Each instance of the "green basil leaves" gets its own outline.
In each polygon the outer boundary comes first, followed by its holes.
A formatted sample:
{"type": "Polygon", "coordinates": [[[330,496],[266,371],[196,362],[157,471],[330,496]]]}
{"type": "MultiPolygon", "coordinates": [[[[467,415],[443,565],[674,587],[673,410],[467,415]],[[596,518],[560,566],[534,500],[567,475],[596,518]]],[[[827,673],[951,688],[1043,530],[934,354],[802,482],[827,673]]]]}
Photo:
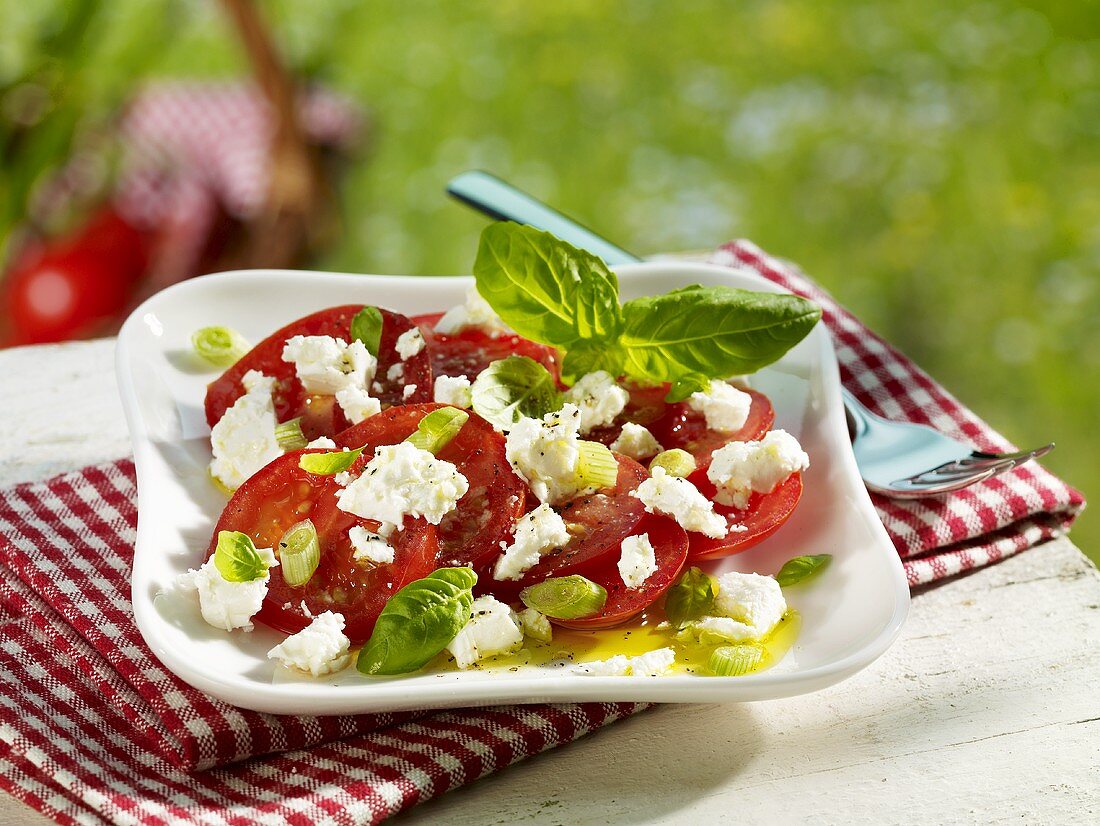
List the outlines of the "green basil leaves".
{"type": "Polygon", "coordinates": [[[563,401],[554,379],[545,366],[526,356],[510,356],[491,364],[476,377],[471,389],[473,411],[500,429],[508,430],[523,417],[541,419],[545,414],[561,409],[563,401]]]}
{"type": "Polygon", "coordinates": [[[252,540],[248,535],[238,531],[219,531],[214,557],[214,565],[224,579],[230,582],[248,582],[263,578],[270,566],[258,552],[252,540]]]}
{"type": "Polygon", "coordinates": [[[674,629],[679,630],[687,623],[707,615],[713,608],[719,589],[718,580],[697,567],[690,567],[668,591],[665,598],[665,612],[668,620],[674,629]]]}
{"type": "Polygon", "coordinates": [[[362,342],[366,348],[372,355],[377,357],[380,345],[383,323],[383,318],[379,308],[371,306],[365,306],[352,319],[350,332],[352,340],[357,340],[362,342]]]}
{"type": "Polygon", "coordinates": [[[378,618],[370,638],[358,655],[357,670],[366,675],[397,675],[419,670],[448,645],[470,619],[473,600],[472,590],[478,577],[469,567],[440,569],[403,587],[388,601],[378,618]]]}
{"type": "Polygon", "coordinates": [[[833,557],[829,554],[820,554],[795,557],[784,564],[775,577],[781,587],[788,587],[813,577],[826,567],[833,557]]]}

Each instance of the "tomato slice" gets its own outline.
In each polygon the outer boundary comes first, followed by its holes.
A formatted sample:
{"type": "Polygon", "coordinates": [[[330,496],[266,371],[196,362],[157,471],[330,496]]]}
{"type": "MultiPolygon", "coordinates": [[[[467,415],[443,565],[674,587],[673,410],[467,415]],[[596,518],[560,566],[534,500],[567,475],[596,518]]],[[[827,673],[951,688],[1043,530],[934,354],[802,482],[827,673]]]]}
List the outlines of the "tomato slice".
{"type": "MultiPolygon", "coordinates": [[[[452,441],[439,452],[438,457],[455,464],[468,481],[470,488],[454,510],[445,517],[438,527],[439,541],[438,567],[469,565],[479,568],[489,563],[501,552],[500,543],[511,535],[515,521],[524,513],[527,486],[512,470],[506,458],[504,437],[482,418],[471,412],[469,419],[452,441]]],[[[364,452],[368,459],[376,446],[399,443],[415,431],[420,420],[430,412],[445,406],[441,404],[418,404],[390,408],[337,435],[335,439],[339,447],[368,447],[364,452]]]]}
{"type": "Polygon", "coordinates": [[[431,353],[432,370],[435,376],[445,375],[450,377],[465,376],[471,381],[491,363],[512,355],[527,356],[545,365],[554,376],[558,377],[558,360],[556,349],[529,340],[517,335],[493,337],[478,329],[468,329],[452,335],[436,333],[434,327],[444,313],[432,313],[413,317],[413,321],[420,326],[431,353]]]}
{"type": "MultiPolygon", "coordinates": [[[[294,587],[284,581],[281,566],[272,569],[264,605],[256,619],[286,633],[295,633],[310,624],[312,616],[330,610],[345,616],[345,634],[356,644],[368,639],[381,610],[394,593],[409,582],[427,575],[434,569],[438,545],[435,528],[422,520],[407,521],[403,530],[393,533],[394,563],[383,565],[361,565],[354,561],[348,530],[357,524],[375,532],[379,524],[341,511],[336,505],[337,486],[332,476],[320,476],[308,473],[298,466],[300,456],[313,451],[295,451],[281,456],[256,473],[236,491],[220,517],[206,556],[214,554],[219,530],[236,530],[248,534],[258,547],[278,548],[278,542],[291,526],[308,517],[315,523],[321,551],[319,567],[306,585],[294,587]]],[[[360,467],[367,460],[360,456],[360,467]]]]}
{"type": "MultiPolygon", "coordinates": [[[[800,473],[795,473],[768,494],[754,493],[743,510],[715,503],[714,508],[716,512],[731,519],[746,530],[732,531],[724,538],[714,539],[699,533],[690,533],[690,557],[692,561],[723,557],[748,549],[772,535],[790,518],[801,497],[803,486],[800,473]]],[[[697,471],[689,478],[708,499],[713,499],[715,488],[703,472],[697,471]]]]}
{"type": "Polygon", "coordinates": [[[482,576],[482,590],[511,600],[523,588],[547,578],[585,572],[598,565],[604,555],[619,551],[623,539],[636,532],[635,528],[645,515],[644,506],[630,494],[649,474],[643,467],[627,457],[616,454],[619,465],[617,484],[613,490],[580,496],[556,508],[573,538],[566,546],[548,553],[518,581],[494,580],[488,572],[482,576]]]}
{"type": "MultiPolygon", "coordinates": [[[[281,359],[285,341],[294,336],[331,336],[349,341],[351,320],[364,306],[358,304],[335,307],[317,312],[286,325],[259,343],[239,361],[208,386],[205,402],[206,417],[211,428],[244,392],[241,377],[251,369],[276,379],[274,398],[277,419],[281,422],[301,416],[303,432],[308,439],[334,435],[350,425],[333,396],[310,396],[296,376],[294,364],[281,359]]],[[[404,362],[403,378],[390,380],[387,375],[389,368],[402,360],[396,350],[396,339],[415,325],[407,316],[382,309],[383,327],[375,379],[382,389],[371,391],[385,406],[430,400],[432,393],[432,375],[429,355],[426,347],[404,362]],[[416,384],[416,391],[406,400],[402,394],[407,384],[416,384]]]]}
{"type": "Polygon", "coordinates": [[[687,533],[673,520],[660,515],[648,515],[635,527],[634,535],[647,534],[654,549],[657,568],[638,588],[632,589],[625,585],[617,567],[618,555],[610,556],[601,569],[588,575],[591,580],[607,589],[608,597],[602,612],[594,616],[573,620],[551,619],[554,624],[578,630],[593,630],[623,624],[636,616],[659,599],[678,577],[687,560],[689,541],[687,533]]]}
{"type": "Polygon", "coordinates": [[[663,416],[649,427],[658,442],[666,449],[681,448],[693,454],[698,468],[702,469],[709,466],[713,452],[731,442],[738,441],[749,441],[761,439],[771,428],[774,421],[774,410],[768,398],[760,392],[750,389],[744,389],[753,399],[746,422],[739,430],[732,432],[719,432],[708,429],[704,415],[691,409],[685,402],[671,404],[663,416]]]}

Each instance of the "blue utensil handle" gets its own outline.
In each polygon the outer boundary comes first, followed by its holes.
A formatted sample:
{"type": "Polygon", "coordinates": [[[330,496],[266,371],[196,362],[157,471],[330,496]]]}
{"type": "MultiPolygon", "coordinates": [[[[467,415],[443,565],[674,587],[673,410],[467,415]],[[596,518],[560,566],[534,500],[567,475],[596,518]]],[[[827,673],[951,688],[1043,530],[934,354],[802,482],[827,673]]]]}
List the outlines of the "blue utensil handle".
{"type": "Polygon", "coordinates": [[[567,242],[602,258],[609,266],[639,262],[640,258],[618,247],[575,221],[500,179],[484,171],[468,171],[457,176],[448,183],[447,190],[449,194],[497,220],[509,220],[549,232],[567,242]]]}

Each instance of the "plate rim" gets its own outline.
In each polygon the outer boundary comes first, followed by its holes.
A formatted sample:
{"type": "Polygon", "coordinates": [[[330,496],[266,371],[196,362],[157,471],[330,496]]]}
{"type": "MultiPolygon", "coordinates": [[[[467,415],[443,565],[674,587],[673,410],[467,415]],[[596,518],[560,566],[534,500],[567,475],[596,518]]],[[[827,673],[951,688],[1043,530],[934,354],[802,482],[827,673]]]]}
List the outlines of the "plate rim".
{"type": "MultiPolygon", "coordinates": [[[[212,281],[314,278],[408,280],[440,279],[472,283],[469,275],[426,276],[361,274],[307,270],[251,269],[214,273],[179,282],[149,297],[132,312],[119,330],[115,366],[124,413],[133,444],[136,478],[138,522],[130,580],[135,621],[143,639],[162,665],[185,682],[231,704],[263,712],[329,714],[366,713],[407,708],[451,707],[508,703],[616,701],[667,702],[742,702],[785,697],[819,690],[851,676],[879,658],[896,641],[910,610],[910,593],[904,568],[862,482],[854,502],[883,550],[887,550],[894,602],[892,615],[875,637],[842,658],[799,672],[765,671],[745,677],[662,676],[658,679],[643,677],[601,677],[561,673],[556,680],[544,676],[448,683],[411,704],[407,701],[410,690],[401,679],[337,688],[325,683],[249,683],[244,703],[237,684],[211,677],[162,645],[157,631],[161,621],[150,600],[132,588],[140,570],[152,561],[141,550],[151,526],[141,518],[143,468],[149,465],[153,442],[140,411],[131,358],[131,343],[146,314],[166,301],[178,301],[192,291],[208,289],[212,281]],[[305,708],[316,699],[324,702],[324,708],[305,708]]],[[[842,409],[840,371],[831,335],[824,324],[818,324],[807,338],[818,342],[825,393],[842,409]]],[[[731,267],[716,264],[657,260],[612,268],[621,279],[633,273],[674,269],[680,274],[730,275],[731,267]]],[[[763,289],[779,293],[788,292],[749,267],[731,270],[758,281],[763,289]]],[[[839,451],[845,474],[860,478],[852,450],[839,451]]]]}

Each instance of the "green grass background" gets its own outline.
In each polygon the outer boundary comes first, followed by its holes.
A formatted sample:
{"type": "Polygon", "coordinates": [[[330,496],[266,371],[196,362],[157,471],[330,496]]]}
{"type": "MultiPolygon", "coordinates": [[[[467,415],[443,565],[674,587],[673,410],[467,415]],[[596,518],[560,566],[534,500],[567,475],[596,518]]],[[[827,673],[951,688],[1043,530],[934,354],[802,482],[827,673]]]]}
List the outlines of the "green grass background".
{"type": "MultiPolygon", "coordinates": [[[[262,4],[295,68],[359,100],[377,124],[371,154],[357,162],[343,183],[346,234],[321,264],[336,269],[381,272],[446,273],[467,271],[483,221],[441,195],[448,177],[471,166],[490,169],[539,195],[638,253],[705,248],[744,236],[798,263],[1019,445],[1060,442],[1048,464],[1087,492],[1098,488],[1096,419],[1100,404],[1100,16],[1094,3],[930,0],[780,0],[772,2],[556,0],[552,2],[279,1],[262,4]]],[[[58,64],[51,93],[90,119],[106,114],[140,82],[153,77],[240,76],[244,64],[215,3],[177,0],[114,0],[93,7],[95,20],[72,57],[58,64]]],[[[77,4],[58,0],[0,0],[0,84],[37,62],[52,65],[44,43],[77,4]]],[[[1086,514],[1074,536],[1094,559],[1100,558],[1100,523],[1086,514]]]]}

